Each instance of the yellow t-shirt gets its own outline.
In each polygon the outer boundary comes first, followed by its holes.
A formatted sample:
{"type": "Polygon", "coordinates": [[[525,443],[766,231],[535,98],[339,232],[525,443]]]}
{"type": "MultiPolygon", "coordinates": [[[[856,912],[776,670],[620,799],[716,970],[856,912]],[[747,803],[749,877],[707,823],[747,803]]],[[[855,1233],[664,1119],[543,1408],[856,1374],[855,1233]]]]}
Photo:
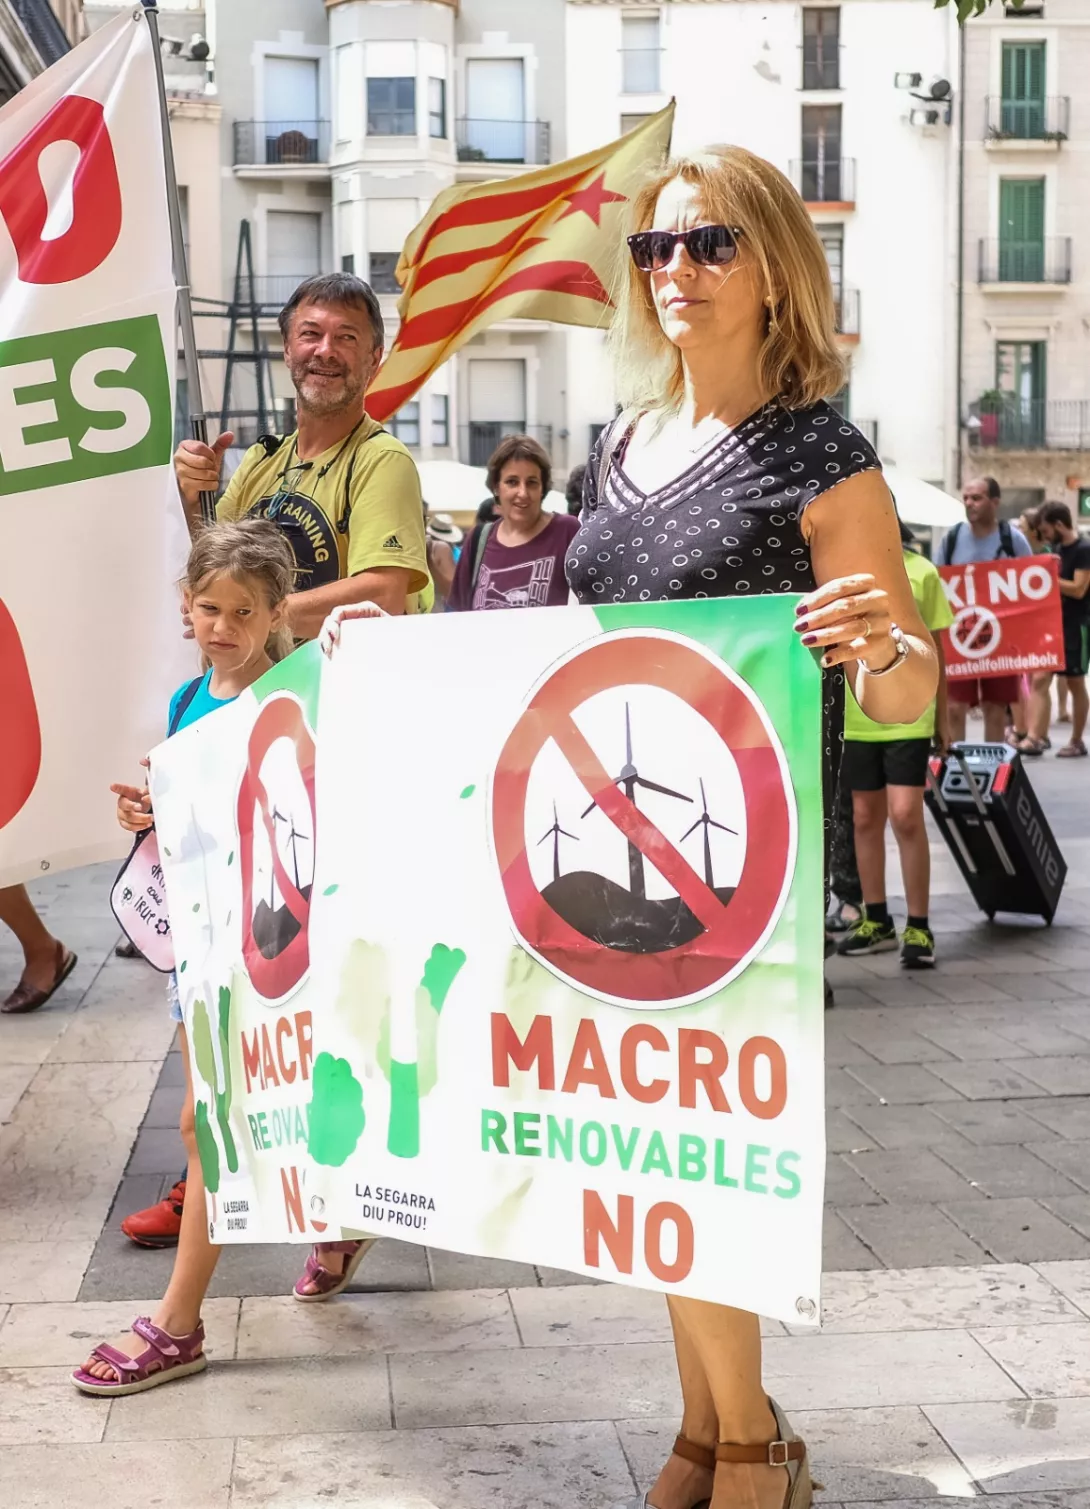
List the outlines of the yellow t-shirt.
{"type": "Polygon", "coordinates": [[[420,599],[429,587],[420,481],[416,466],[404,445],[367,415],[355,433],[302,465],[297,456],[297,431],[285,438],[271,457],[260,443],[249,448],[216,507],[220,521],[235,521],[245,517],[267,517],[283,530],[297,559],[297,591],[324,586],[371,569],[395,567],[409,571],[407,612],[423,611],[420,599]]]}
{"type": "MultiPolygon", "coordinates": [[[[927,559],[914,550],[904,550],[904,561],[911,588],[925,626],[933,633],[950,625],[953,617],[938,571],[927,559]]],[[[934,701],[914,723],[889,725],[877,723],[866,716],[848,686],[846,690],[845,721],[845,739],[866,742],[887,742],[932,737],[935,725],[935,705],[934,701]]]]}

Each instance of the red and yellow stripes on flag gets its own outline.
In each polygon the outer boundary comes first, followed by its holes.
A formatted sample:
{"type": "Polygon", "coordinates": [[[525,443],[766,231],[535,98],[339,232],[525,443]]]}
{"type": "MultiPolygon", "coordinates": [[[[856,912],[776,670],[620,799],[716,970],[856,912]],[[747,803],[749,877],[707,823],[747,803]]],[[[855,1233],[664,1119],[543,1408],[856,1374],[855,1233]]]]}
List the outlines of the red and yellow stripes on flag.
{"type": "Polygon", "coordinates": [[[457,186],[443,192],[407,240],[398,265],[400,330],[368,393],[367,412],[380,421],[396,412],[443,362],[475,333],[500,320],[518,317],[592,326],[607,325],[611,311],[610,292],[620,252],[624,207],[646,173],[668,155],[674,114],[673,103],[618,141],[580,157],[509,180],[457,186]]]}

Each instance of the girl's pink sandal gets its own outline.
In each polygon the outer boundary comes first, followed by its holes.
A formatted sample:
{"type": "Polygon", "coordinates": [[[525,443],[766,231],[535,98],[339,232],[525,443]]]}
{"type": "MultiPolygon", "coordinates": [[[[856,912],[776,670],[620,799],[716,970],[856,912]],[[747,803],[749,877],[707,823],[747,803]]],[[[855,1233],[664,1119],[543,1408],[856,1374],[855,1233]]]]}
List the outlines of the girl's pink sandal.
{"type": "Polygon", "coordinates": [[[300,1302],[321,1302],[340,1294],[348,1285],[363,1258],[377,1239],[367,1238],[359,1240],[348,1240],[317,1244],[307,1258],[304,1272],[293,1288],[293,1297],[300,1302]],[[340,1252],[347,1255],[341,1274],[334,1274],[321,1265],[317,1255],[322,1252],[340,1252]],[[317,1286],[313,1292],[307,1292],[300,1287],[309,1280],[317,1286]]]}
{"type": "Polygon", "coordinates": [[[202,1322],[193,1332],[181,1337],[172,1336],[145,1317],[140,1317],[133,1322],[132,1331],[150,1344],[138,1357],[131,1358],[108,1344],[98,1345],[91,1354],[92,1359],[108,1364],[118,1374],[115,1380],[100,1379],[79,1366],[70,1376],[74,1386],[84,1393],[107,1396],[120,1396],[138,1393],[172,1380],[200,1372],[208,1366],[208,1360],[203,1351],[204,1331],[202,1322]]]}

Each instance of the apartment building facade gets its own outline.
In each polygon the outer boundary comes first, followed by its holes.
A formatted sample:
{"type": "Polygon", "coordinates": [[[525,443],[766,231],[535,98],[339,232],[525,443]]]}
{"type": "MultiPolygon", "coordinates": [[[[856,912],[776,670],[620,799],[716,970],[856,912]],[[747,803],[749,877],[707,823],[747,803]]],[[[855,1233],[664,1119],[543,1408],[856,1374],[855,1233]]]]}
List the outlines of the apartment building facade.
{"type": "MultiPolygon", "coordinates": [[[[843,0],[842,4],[693,0],[567,0],[568,97],[580,105],[572,114],[571,150],[578,153],[677,97],[674,149],[682,153],[720,142],[741,145],[770,160],[788,174],[806,202],[826,250],[837,303],[839,336],[851,375],[838,403],[871,437],[884,459],[926,480],[942,482],[953,467],[956,443],[956,409],[953,394],[954,259],[956,212],[950,100],[957,69],[956,21],[924,0],[843,0]]],[[[595,335],[577,332],[569,392],[573,433],[589,412],[590,432],[612,413],[605,399],[609,372],[595,335]]]]}
{"type": "Polygon", "coordinates": [[[1064,500],[1090,524],[1090,227],[1090,99],[1084,85],[1090,63],[1090,14],[1082,0],[1027,0],[1020,10],[996,6],[965,28],[965,239],[963,407],[963,469],[995,476],[1003,486],[1007,513],[1048,500],[1064,500]]]}

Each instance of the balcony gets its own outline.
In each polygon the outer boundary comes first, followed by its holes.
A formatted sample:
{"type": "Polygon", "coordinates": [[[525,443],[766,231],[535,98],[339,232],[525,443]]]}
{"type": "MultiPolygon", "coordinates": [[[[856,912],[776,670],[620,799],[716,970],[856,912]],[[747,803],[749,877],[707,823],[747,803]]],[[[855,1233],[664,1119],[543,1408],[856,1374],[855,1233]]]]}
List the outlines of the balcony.
{"type": "Polygon", "coordinates": [[[1065,96],[1048,97],[1036,100],[1012,100],[993,96],[986,99],[985,142],[989,148],[1020,147],[1057,147],[1069,136],[1070,98],[1065,96]]]}
{"type": "Polygon", "coordinates": [[[527,165],[547,165],[550,161],[550,123],[539,121],[518,121],[462,118],[455,122],[458,161],[465,164],[484,163],[527,165]]]}
{"type": "Polygon", "coordinates": [[[283,172],[305,177],[314,176],[314,169],[321,169],[319,176],[325,176],[329,159],[329,121],[254,121],[233,122],[233,163],[236,169],[256,169],[265,177],[270,169],[275,173],[283,172]]]}
{"type": "Polygon", "coordinates": [[[621,52],[622,76],[621,93],[627,95],[637,95],[656,94],[661,92],[661,60],[663,48],[623,48],[621,52]]]}
{"type": "Polygon", "coordinates": [[[241,291],[243,300],[250,298],[256,306],[258,318],[275,318],[299,285],[306,279],[318,275],[318,269],[287,274],[276,274],[256,275],[248,280],[244,278],[241,291]]]}
{"type": "Polygon", "coordinates": [[[981,239],[978,244],[978,284],[996,287],[1015,286],[1021,291],[1037,286],[1045,288],[1070,284],[1072,276],[1071,237],[1062,237],[1028,241],[981,239]]]}
{"type": "Polygon", "coordinates": [[[548,452],[554,439],[552,425],[528,425],[523,421],[513,420],[508,421],[472,421],[458,428],[459,456],[462,461],[474,466],[486,466],[493,452],[504,437],[514,434],[526,435],[538,441],[548,452]]]}
{"type": "Polygon", "coordinates": [[[879,428],[877,419],[858,418],[849,420],[877,452],[878,448],[879,428]]]}
{"type": "Polygon", "coordinates": [[[853,342],[858,341],[860,334],[860,294],[858,289],[848,288],[834,289],[834,299],[836,319],[836,334],[853,342]]]}
{"type": "Polygon", "coordinates": [[[792,160],[789,174],[804,201],[811,208],[835,208],[845,210],[855,208],[855,159],[820,156],[792,160]]]}
{"type": "Polygon", "coordinates": [[[1090,400],[1047,400],[1021,399],[1011,393],[1001,400],[979,401],[970,405],[966,429],[971,449],[1090,451],[1090,400]]]}

